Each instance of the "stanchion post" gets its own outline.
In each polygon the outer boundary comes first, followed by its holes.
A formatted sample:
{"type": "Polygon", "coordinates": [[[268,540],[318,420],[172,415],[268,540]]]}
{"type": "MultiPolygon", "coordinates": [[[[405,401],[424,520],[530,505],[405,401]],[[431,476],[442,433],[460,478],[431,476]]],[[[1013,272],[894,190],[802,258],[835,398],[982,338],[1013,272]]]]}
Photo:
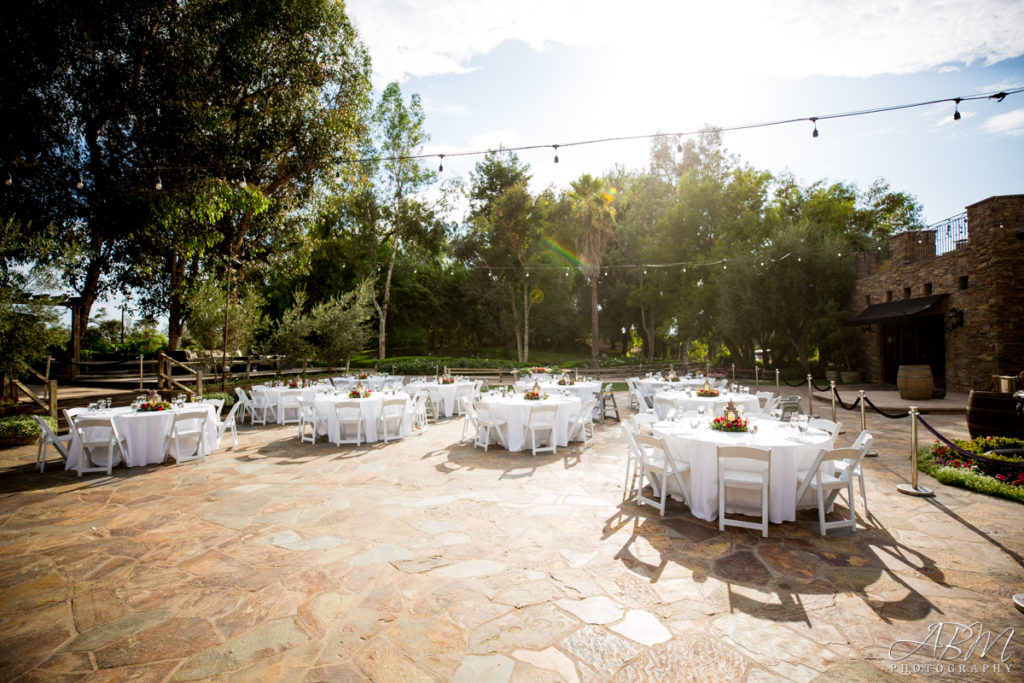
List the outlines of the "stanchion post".
{"type": "MultiPolygon", "coordinates": [[[[867,431],[866,414],[866,399],[864,390],[858,390],[859,398],[861,418],[861,432],[867,431]]],[[[865,453],[865,457],[877,457],[878,453],[872,450],[865,453]]]]}
{"type": "Polygon", "coordinates": [[[759,367],[758,367],[755,362],[754,370],[755,368],[755,387],[759,387],[759,367]]]}
{"type": "Polygon", "coordinates": [[[835,381],[830,379],[831,400],[832,408],[832,421],[837,423],[836,393],[835,381]]]}
{"type": "Polygon", "coordinates": [[[731,369],[732,381],[731,379],[732,384],[735,384],[736,379],[735,372],[735,363],[731,363],[731,369]]]}
{"type": "Polygon", "coordinates": [[[813,389],[812,382],[812,375],[808,373],[807,377],[808,399],[808,409],[807,414],[809,417],[813,417],[812,400],[812,393],[813,389]]]}
{"type": "Polygon", "coordinates": [[[776,395],[781,398],[780,383],[780,372],[779,368],[775,368],[776,391],[776,395]]]}
{"type": "Polygon", "coordinates": [[[919,486],[918,481],[917,453],[918,449],[918,433],[917,424],[918,408],[910,405],[909,412],[912,422],[911,445],[911,455],[910,455],[912,471],[911,476],[911,484],[901,484],[897,486],[898,491],[903,494],[922,497],[935,495],[932,490],[919,486]]]}

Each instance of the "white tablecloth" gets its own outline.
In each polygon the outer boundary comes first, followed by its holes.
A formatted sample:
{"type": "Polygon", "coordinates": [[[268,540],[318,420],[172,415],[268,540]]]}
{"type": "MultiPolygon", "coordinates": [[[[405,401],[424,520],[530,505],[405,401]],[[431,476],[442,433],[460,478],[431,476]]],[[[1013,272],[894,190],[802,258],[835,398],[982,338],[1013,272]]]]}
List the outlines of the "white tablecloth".
{"type": "MultiPolygon", "coordinates": [[[[765,420],[756,421],[758,433],[729,433],[710,430],[706,418],[694,433],[687,421],[677,423],[659,422],[653,425],[655,435],[664,439],[673,462],[690,462],[690,471],[681,475],[689,489],[691,500],[691,512],[695,516],[708,521],[716,521],[718,514],[717,445],[747,445],[771,449],[771,468],[769,490],[769,520],[773,523],[795,520],[797,483],[796,470],[810,467],[820,450],[833,448],[833,438],[825,431],[813,429],[802,435],[793,431],[788,423],[765,420]]],[[[728,498],[727,512],[749,512],[753,507],[760,515],[759,492],[730,489],[728,498]]],[[[808,497],[803,504],[817,505],[808,497]]]]}
{"type": "Polygon", "coordinates": [[[453,383],[443,384],[431,381],[425,382],[416,381],[406,384],[405,389],[410,395],[414,395],[418,390],[431,391],[438,391],[442,400],[445,417],[452,417],[456,406],[456,400],[459,395],[464,395],[472,398],[473,381],[457,381],[453,383]]]}
{"type": "MultiPolygon", "coordinates": [[[[337,403],[345,401],[358,401],[361,409],[363,420],[363,440],[367,442],[374,442],[379,440],[377,432],[377,419],[381,412],[385,398],[392,397],[382,394],[373,394],[369,397],[358,399],[350,399],[344,394],[337,395],[321,394],[316,397],[314,405],[319,417],[323,418],[327,426],[326,435],[331,443],[337,444],[340,438],[339,424],[337,418],[337,403]]],[[[408,396],[397,394],[393,397],[403,397],[407,401],[400,434],[404,437],[410,435],[412,431],[412,420],[411,401],[408,396]]]]}
{"type": "Polygon", "coordinates": [[[553,438],[557,446],[568,446],[569,420],[571,416],[579,411],[581,404],[579,398],[553,395],[543,400],[527,400],[520,395],[504,397],[485,395],[482,401],[490,411],[491,416],[505,420],[506,424],[507,450],[514,452],[528,448],[526,434],[531,409],[537,405],[555,405],[557,409],[555,418],[553,438]]]}
{"type": "Polygon", "coordinates": [[[677,381],[672,382],[659,377],[646,377],[644,378],[634,378],[639,384],[642,393],[648,397],[652,397],[657,392],[668,390],[696,389],[703,386],[707,380],[703,377],[697,378],[681,378],[677,381]]]}
{"type": "MultiPolygon", "coordinates": [[[[152,412],[135,412],[129,407],[120,407],[90,413],[87,408],[72,409],[68,412],[74,418],[80,414],[99,417],[112,416],[119,434],[125,439],[126,453],[126,465],[131,467],[162,463],[166,455],[166,438],[172,432],[175,410],[152,412]]],[[[211,404],[186,404],[185,408],[190,409],[205,406],[209,412],[204,438],[207,454],[218,448],[215,407],[211,404]]],[[[81,441],[76,430],[71,430],[72,438],[69,450],[69,455],[66,465],[66,470],[77,470],[83,457],[81,441]]]]}
{"type": "Polygon", "coordinates": [[[726,404],[731,398],[737,407],[742,406],[745,412],[757,412],[760,408],[760,403],[756,396],[751,394],[733,394],[722,393],[717,397],[703,397],[691,396],[682,391],[658,391],[655,396],[654,408],[660,418],[665,418],[667,410],[664,400],[670,400],[677,411],[698,410],[703,407],[706,412],[710,414],[718,404],[726,404]]]}
{"type": "MultiPolygon", "coordinates": [[[[552,395],[559,395],[567,391],[571,393],[584,402],[592,398],[601,391],[602,386],[600,382],[594,382],[578,381],[572,385],[559,385],[556,380],[549,382],[544,382],[540,383],[541,390],[552,395]]],[[[517,389],[524,392],[533,388],[534,382],[520,381],[515,385],[517,389]]]]}
{"type": "MultiPolygon", "coordinates": [[[[282,402],[282,397],[286,395],[294,395],[304,399],[304,392],[308,392],[310,388],[292,388],[287,386],[271,387],[264,385],[254,385],[251,390],[255,393],[260,393],[264,395],[274,410],[276,415],[276,422],[282,425],[285,417],[282,402]]],[[[296,406],[295,411],[299,410],[296,406]]]]}
{"type": "Polygon", "coordinates": [[[349,390],[361,381],[369,391],[380,391],[385,384],[396,383],[400,383],[404,380],[402,376],[397,376],[372,374],[367,377],[361,379],[356,375],[341,376],[332,378],[335,387],[340,390],[349,390]]]}

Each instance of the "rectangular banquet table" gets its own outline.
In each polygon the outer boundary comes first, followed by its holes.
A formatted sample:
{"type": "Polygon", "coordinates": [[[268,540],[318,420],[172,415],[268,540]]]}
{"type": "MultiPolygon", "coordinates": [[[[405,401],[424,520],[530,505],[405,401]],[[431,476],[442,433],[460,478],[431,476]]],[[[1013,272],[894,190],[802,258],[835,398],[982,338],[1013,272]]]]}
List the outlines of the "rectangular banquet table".
{"type": "MultiPolygon", "coordinates": [[[[121,436],[125,438],[126,465],[131,467],[162,463],[166,456],[167,439],[173,428],[175,409],[153,412],[136,412],[129,407],[120,407],[111,409],[91,412],[86,408],[72,409],[68,411],[73,419],[79,415],[102,417],[112,416],[116,427],[121,436]]],[[[213,403],[186,403],[184,409],[189,410],[205,406],[209,412],[204,435],[204,443],[207,454],[217,449],[219,443],[216,424],[217,415],[213,403]]],[[[77,470],[83,457],[81,441],[76,430],[71,430],[72,438],[66,470],[77,470]]]]}
{"type": "MultiPolygon", "coordinates": [[[[718,516],[717,445],[739,445],[752,446],[770,449],[769,520],[773,523],[795,520],[796,506],[797,470],[810,467],[821,449],[831,449],[835,440],[824,430],[810,429],[802,435],[792,430],[789,424],[772,420],[757,420],[757,433],[732,433],[715,431],[709,428],[707,419],[702,419],[697,429],[693,431],[688,420],[677,422],[658,422],[653,425],[655,435],[664,439],[673,462],[690,464],[690,471],[681,475],[690,491],[692,515],[713,522],[718,516]]],[[[755,516],[760,514],[759,491],[729,490],[727,512],[746,513],[756,508],[755,516]]]]}
{"type": "Polygon", "coordinates": [[[505,397],[497,396],[492,397],[488,395],[481,401],[489,410],[491,416],[505,420],[506,447],[509,452],[516,452],[528,448],[526,435],[531,411],[533,406],[541,404],[557,406],[553,437],[556,445],[563,447],[568,446],[569,423],[570,417],[578,412],[582,404],[577,397],[571,396],[552,395],[543,400],[527,400],[520,394],[505,397]]]}

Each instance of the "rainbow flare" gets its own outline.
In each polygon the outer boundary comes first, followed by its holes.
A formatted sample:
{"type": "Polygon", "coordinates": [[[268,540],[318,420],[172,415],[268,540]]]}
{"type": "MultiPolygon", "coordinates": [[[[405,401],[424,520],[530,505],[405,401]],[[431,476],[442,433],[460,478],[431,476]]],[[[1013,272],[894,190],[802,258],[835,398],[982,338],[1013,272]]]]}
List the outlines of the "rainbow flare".
{"type": "Polygon", "coordinates": [[[585,268],[590,265],[584,259],[561,244],[545,234],[543,238],[548,245],[553,253],[555,253],[571,265],[576,267],[585,268]]]}

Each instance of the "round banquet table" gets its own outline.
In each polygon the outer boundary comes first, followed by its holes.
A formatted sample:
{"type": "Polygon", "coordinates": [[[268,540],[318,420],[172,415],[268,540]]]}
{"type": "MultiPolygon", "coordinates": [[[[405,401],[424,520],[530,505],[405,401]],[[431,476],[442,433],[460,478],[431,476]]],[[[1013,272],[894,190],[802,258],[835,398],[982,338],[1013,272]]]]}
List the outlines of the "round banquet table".
{"type": "Polygon", "coordinates": [[[526,435],[531,411],[535,405],[555,405],[557,409],[554,423],[553,438],[556,445],[563,447],[568,446],[569,423],[570,417],[579,411],[582,404],[578,398],[551,394],[546,400],[527,400],[520,394],[505,397],[485,395],[481,402],[488,408],[491,416],[505,420],[506,449],[511,452],[521,451],[528,447],[526,435]]]}
{"type": "Polygon", "coordinates": [[[408,396],[400,393],[391,396],[380,393],[372,393],[369,397],[357,399],[349,399],[346,394],[333,395],[326,393],[317,394],[314,406],[318,416],[326,426],[326,432],[320,427],[320,433],[326,433],[329,441],[336,445],[340,439],[340,434],[337,416],[337,407],[340,402],[354,401],[359,403],[363,419],[363,442],[374,442],[379,440],[377,432],[377,419],[381,412],[385,398],[399,397],[405,398],[406,402],[400,434],[404,438],[412,433],[412,417],[411,402],[408,396]]]}
{"type": "Polygon", "coordinates": [[[382,390],[385,384],[394,383],[402,383],[403,376],[398,376],[375,374],[361,379],[356,375],[333,377],[332,380],[337,390],[349,390],[361,381],[368,390],[375,392],[382,390]]]}
{"type": "Polygon", "coordinates": [[[430,381],[425,382],[417,381],[405,384],[405,390],[411,395],[415,394],[417,390],[432,391],[437,390],[441,398],[445,417],[452,417],[456,407],[456,399],[461,396],[466,396],[472,400],[474,381],[457,381],[446,384],[430,381]]]}
{"type": "MultiPolygon", "coordinates": [[[[166,441],[172,430],[176,409],[151,412],[136,412],[127,406],[91,412],[86,408],[72,409],[68,411],[72,418],[82,415],[93,417],[113,417],[116,428],[125,441],[125,457],[127,466],[132,467],[162,463],[166,456],[166,441]]],[[[204,446],[208,454],[219,446],[216,423],[217,417],[214,405],[210,403],[187,403],[183,408],[189,410],[205,406],[209,412],[204,435],[204,446]]],[[[71,430],[72,438],[65,470],[78,470],[83,457],[81,441],[76,430],[71,430]]]]}
{"type": "MultiPolygon", "coordinates": [[[[557,381],[543,382],[539,384],[541,390],[550,395],[560,395],[566,392],[573,394],[582,402],[589,400],[601,391],[602,386],[600,382],[590,382],[581,380],[572,385],[559,385],[557,381]]],[[[533,389],[534,382],[519,381],[515,386],[519,390],[524,392],[533,389]]]]}
{"type": "MultiPolygon", "coordinates": [[[[793,431],[789,424],[772,420],[756,420],[757,432],[735,433],[721,432],[710,429],[704,418],[696,430],[691,429],[689,419],[678,422],[658,422],[653,425],[654,435],[664,439],[672,462],[690,464],[690,470],[681,475],[690,492],[691,513],[707,521],[716,521],[718,514],[717,445],[741,445],[770,449],[769,519],[772,524],[795,520],[796,506],[797,470],[811,467],[820,449],[832,449],[834,441],[830,434],[822,430],[810,429],[803,435],[793,431]]],[[[757,517],[760,513],[760,491],[729,490],[727,512],[749,513],[753,508],[757,517]]],[[[816,505],[812,490],[807,490],[803,504],[810,506],[816,505]]]]}
{"type": "Polygon", "coordinates": [[[744,394],[722,393],[717,397],[699,397],[683,391],[660,391],[655,394],[654,408],[659,418],[665,419],[667,410],[666,400],[670,402],[677,412],[692,410],[699,410],[702,406],[706,413],[714,412],[716,405],[723,405],[732,399],[737,407],[743,406],[744,412],[757,412],[760,408],[760,402],[754,394],[744,394]]]}
{"type": "MultiPolygon", "coordinates": [[[[708,379],[704,377],[694,378],[689,378],[683,377],[675,381],[666,380],[660,377],[645,377],[641,378],[635,378],[640,387],[641,391],[645,396],[650,397],[659,392],[670,390],[696,389],[702,387],[708,379]]],[[[710,380],[714,387],[716,380],[710,380]]]]}

